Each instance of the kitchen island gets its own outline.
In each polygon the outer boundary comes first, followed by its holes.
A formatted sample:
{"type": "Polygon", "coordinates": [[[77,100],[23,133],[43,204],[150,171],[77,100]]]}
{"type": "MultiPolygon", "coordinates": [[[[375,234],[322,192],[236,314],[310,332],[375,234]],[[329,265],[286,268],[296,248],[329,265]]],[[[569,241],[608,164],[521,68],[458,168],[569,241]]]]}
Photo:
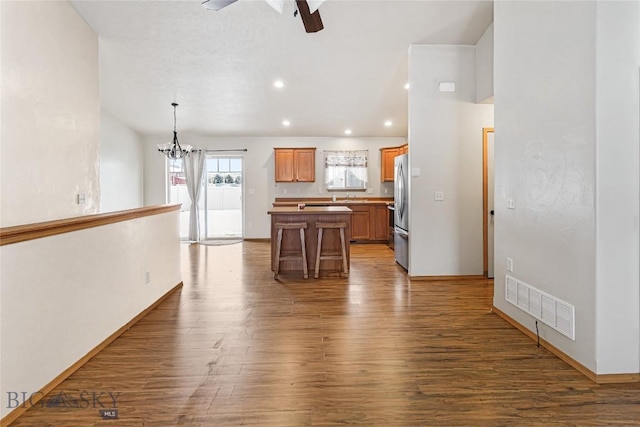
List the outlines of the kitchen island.
{"type": "Polygon", "coordinates": [[[388,205],[393,203],[393,198],[383,198],[379,197],[365,198],[343,198],[333,201],[332,198],[314,198],[307,197],[303,198],[276,198],[273,207],[283,207],[290,206],[295,207],[299,203],[305,203],[307,208],[311,206],[345,206],[349,208],[353,211],[351,219],[351,242],[368,243],[388,243],[389,235],[388,233],[389,215],[388,205]]]}
{"type": "MultiPolygon", "coordinates": [[[[307,263],[309,271],[315,270],[318,235],[317,222],[334,223],[343,222],[347,224],[345,231],[346,249],[346,258],[347,266],[350,266],[350,254],[351,218],[352,210],[342,206],[311,206],[300,209],[296,206],[288,206],[284,207],[274,207],[267,212],[271,217],[271,270],[276,272],[276,250],[277,238],[276,223],[306,223],[308,227],[304,231],[307,263]]],[[[301,245],[299,232],[288,230],[283,234],[281,248],[281,256],[301,255],[301,245]]],[[[325,230],[322,242],[322,253],[341,253],[341,247],[339,231],[335,230],[325,230]]],[[[341,260],[323,260],[320,265],[320,277],[341,276],[343,266],[341,260]]],[[[280,262],[279,272],[303,275],[301,260],[286,260],[280,262]]]]}

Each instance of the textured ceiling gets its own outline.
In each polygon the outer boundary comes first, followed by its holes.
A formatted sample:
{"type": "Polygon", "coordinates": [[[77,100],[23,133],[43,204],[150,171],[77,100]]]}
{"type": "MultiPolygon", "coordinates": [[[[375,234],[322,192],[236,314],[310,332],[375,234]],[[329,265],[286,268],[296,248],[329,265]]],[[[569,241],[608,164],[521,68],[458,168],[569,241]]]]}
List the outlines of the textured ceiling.
{"type": "Polygon", "coordinates": [[[494,3],[483,1],[367,1],[328,0],[319,8],[325,29],[317,33],[306,34],[299,16],[294,18],[295,3],[287,1],[281,16],[263,0],[240,0],[217,12],[204,9],[198,0],[176,1],[72,1],[73,6],[99,35],[101,98],[105,108],[138,131],[145,134],[167,133],[173,126],[171,102],[178,102],[178,130],[216,136],[342,136],[346,128],[353,129],[353,136],[407,136],[407,92],[403,87],[407,81],[408,49],[411,44],[475,44],[492,21],[494,3]],[[286,86],[277,90],[272,83],[281,78],[286,86]],[[287,129],[281,125],[284,118],[292,123],[287,129]],[[383,127],[384,120],[393,120],[392,127],[383,127]]]}

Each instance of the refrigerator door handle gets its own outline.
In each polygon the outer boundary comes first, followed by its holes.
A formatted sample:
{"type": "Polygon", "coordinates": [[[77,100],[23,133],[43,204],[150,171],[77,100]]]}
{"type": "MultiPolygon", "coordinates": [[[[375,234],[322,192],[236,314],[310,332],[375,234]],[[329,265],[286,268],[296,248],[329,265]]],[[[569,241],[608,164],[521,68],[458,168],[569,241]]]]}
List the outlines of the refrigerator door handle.
{"type": "Polygon", "coordinates": [[[395,227],[395,233],[405,238],[408,238],[409,235],[408,232],[398,227],[395,227]]]}
{"type": "Polygon", "coordinates": [[[399,211],[399,218],[404,218],[404,212],[405,208],[404,204],[405,200],[404,199],[405,195],[404,180],[404,171],[401,163],[398,167],[397,177],[399,197],[398,198],[397,207],[399,211]]]}

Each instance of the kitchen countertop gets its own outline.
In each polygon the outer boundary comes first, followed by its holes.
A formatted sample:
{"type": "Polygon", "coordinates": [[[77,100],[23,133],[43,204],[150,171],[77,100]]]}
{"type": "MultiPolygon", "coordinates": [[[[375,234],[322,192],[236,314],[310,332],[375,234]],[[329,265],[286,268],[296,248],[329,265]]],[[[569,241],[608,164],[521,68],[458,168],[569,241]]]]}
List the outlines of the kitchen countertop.
{"type": "Polygon", "coordinates": [[[274,207],[269,210],[267,214],[306,214],[321,215],[325,214],[329,215],[334,214],[339,214],[350,213],[353,211],[347,207],[341,206],[311,206],[307,205],[302,209],[297,208],[297,203],[290,206],[284,206],[274,207]]]}
{"type": "Polygon", "coordinates": [[[367,198],[358,199],[358,198],[349,200],[343,199],[339,199],[334,202],[331,198],[276,198],[272,205],[281,207],[288,206],[296,206],[300,203],[304,203],[308,207],[327,207],[336,206],[368,204],[371,205],[388,205],[393,204],[393,198],[379,198],[365,199],[367,198]]]}

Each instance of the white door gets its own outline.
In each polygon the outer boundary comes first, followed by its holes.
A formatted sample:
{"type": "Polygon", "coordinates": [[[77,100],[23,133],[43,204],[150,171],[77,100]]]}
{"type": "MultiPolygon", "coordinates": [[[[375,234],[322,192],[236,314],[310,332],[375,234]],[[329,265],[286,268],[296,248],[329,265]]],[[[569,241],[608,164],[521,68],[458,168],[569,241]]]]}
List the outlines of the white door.
{"type": "Polygon", "coordinates": [[[487,211],[487,243],[488,273],[488,278],[494,278],[494,186],[494,132],[487,132],[487,211]]]}

